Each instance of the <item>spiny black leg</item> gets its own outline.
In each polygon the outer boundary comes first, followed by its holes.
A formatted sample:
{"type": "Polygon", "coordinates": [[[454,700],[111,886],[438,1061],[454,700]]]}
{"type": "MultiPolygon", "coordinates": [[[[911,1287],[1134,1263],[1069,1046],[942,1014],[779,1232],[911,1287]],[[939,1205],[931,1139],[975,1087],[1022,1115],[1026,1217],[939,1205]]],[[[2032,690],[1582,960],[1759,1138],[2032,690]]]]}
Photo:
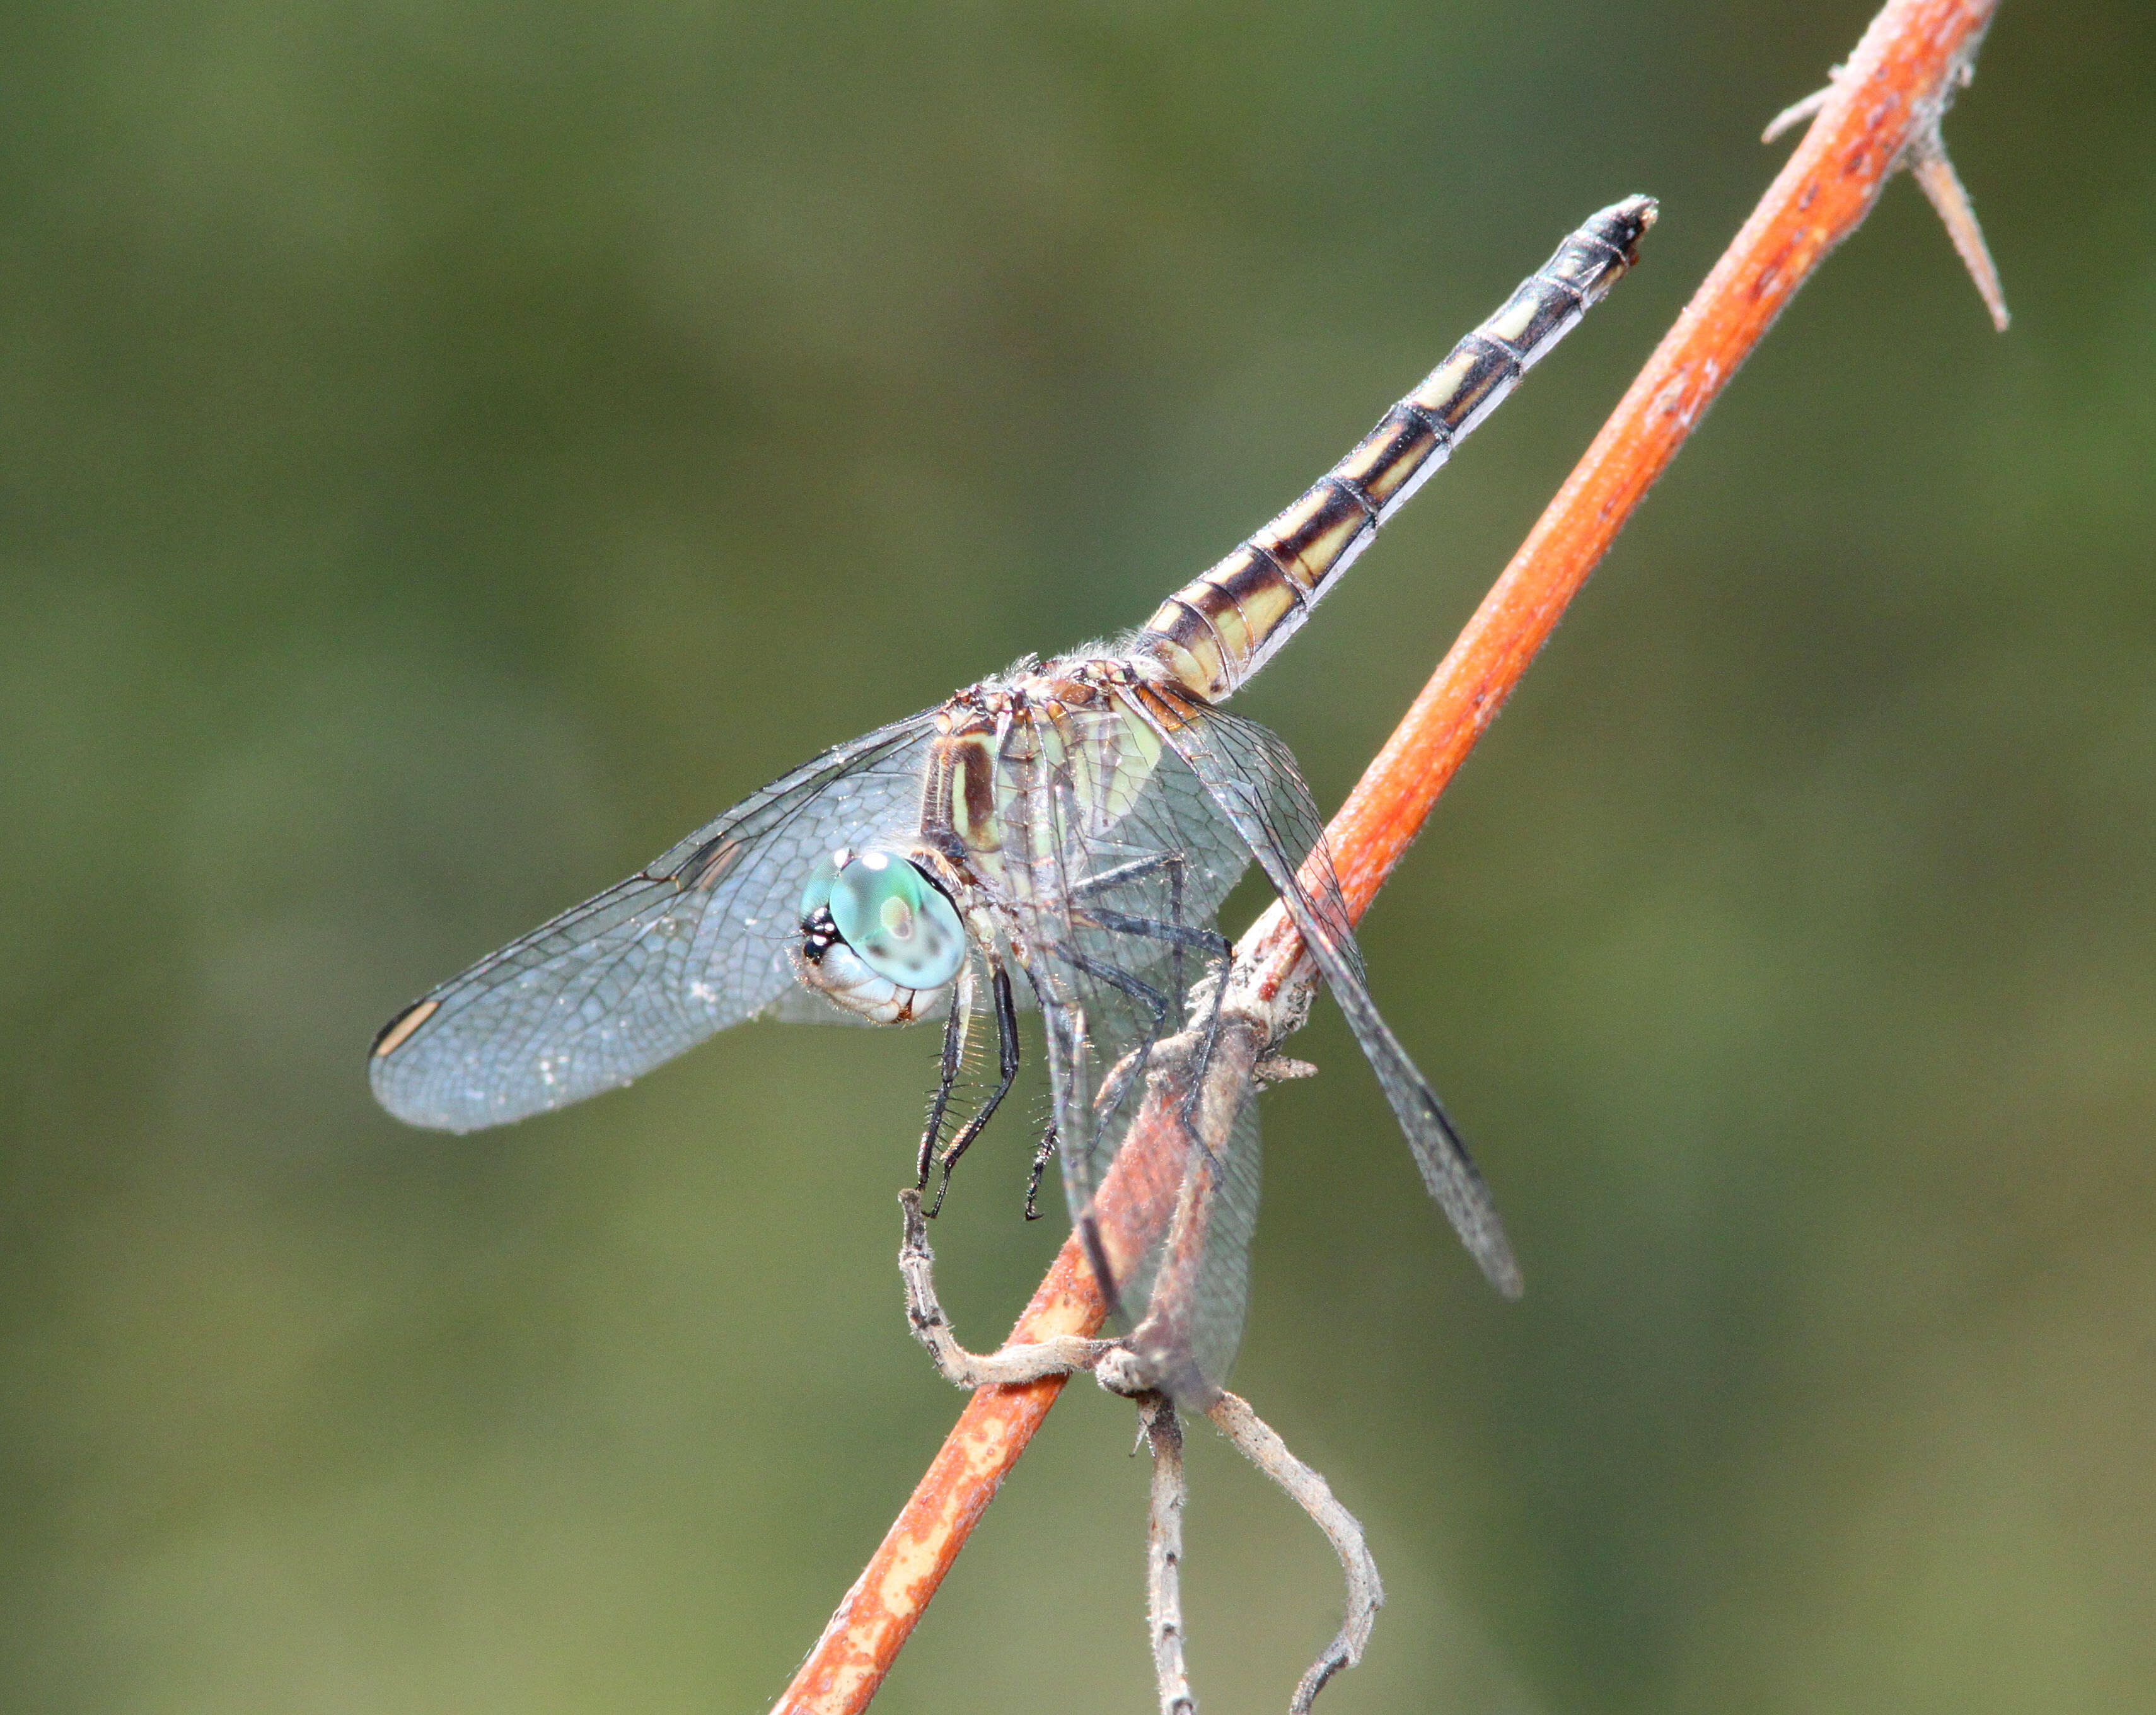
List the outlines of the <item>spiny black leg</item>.
{"type": "MultiPolygon", "coordinates": [[[[1152,1014],[1156,1028],[1166,1019],[1168,1003],[1158,989],[1122,968],[1092,958],[1070,946],[1059,949],[1061,957],[1075,968],[1106,983],[1139,1002],[1152,1014]]],[[[1104,922],[1103,927],[1116,927],[1104,922]]]]}
{"type": "Polygon", "coordinates": [[[1051,1122],[1044,1133],[1034,1156],[1024,1205],[1024,1219],[1030,1222],[1040,1217],[1035,1204],[1047,1163],[1057,1154],[1058,1139],[1055,1125],[1051,1122]]]}
{"type": "MultiPolygon", "coordinates": [[[[1168,878],[1171,926],[1180,930],[1183,889],[1187,860],[1180,852],[1163,852],[1137,859],[1086,877],[1071,886],[1068,897],[1077,901],[1167,871],[1168,878]]],[[[1182,1027],[1184,991],[1184,948],[1188,943],[1173,937],[1155,938],[1169,938],[1172,947],[1172,988],[1174,998],[1178,1028],[1182,1027]]],[[[1086,917],[1100,920],[1102,927],[1119,927],[1107,920],[1111,914],[1087,912],[1086,917]]],[[[1131,928],[1123,932],[1149,933],[1147,928],[1131,928]]],[[[1135,923],[1143,920],[1123,918],[1124,922],[1135,923]]]]}
{"type": "Polygon", "coordinates": [[[936,1158],[937,1148],[961,1064],[961,1051],[965,1026],[964,995],[954,988],[942,1044],[938,1087],[931,1104],[927,1121],[919,1149],[916,1189],[926,1186],[936,1158]]]}
{"type": "Polygon", "coordinates": [[[1201,949],[1217,957],[1232,952],[1232,943],[1220,932],[1136,917],[1109,910],[1088,909],[1084,919],[1111,932],[1169,942],[1178,948],[1188,947],[1201,949]]]}
{"type": "Polygon", "coordinates": [[[927,1212],[932,1217],[940,1211],[957,1162],[979,1134],[1012,1086],[1020,1064],[1020,1044],[1014,999],[1007,971],[998,963],[993,976],[993,1009],[998,1030],[1000,1082],[982,1107],[960,1130],[942,1157],[942,1177],[932,1206],[927,1212]]]}

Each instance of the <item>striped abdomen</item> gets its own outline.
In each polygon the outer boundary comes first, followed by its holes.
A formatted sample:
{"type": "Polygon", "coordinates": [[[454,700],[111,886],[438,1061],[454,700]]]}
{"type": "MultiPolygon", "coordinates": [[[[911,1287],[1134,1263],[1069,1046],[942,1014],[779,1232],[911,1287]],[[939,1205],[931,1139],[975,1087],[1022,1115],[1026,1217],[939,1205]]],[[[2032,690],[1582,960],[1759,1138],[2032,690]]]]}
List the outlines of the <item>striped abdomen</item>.
{"type": "Polygon", "coordinates": [[[1494,409],[1527,368],[1549,350],[1636,260],[1635,245],[1656,218],[1654,201],[1637,196],[1604,209],[1588,221],[1481,326],[1464,338],[1422,383],[1394,407],[1345,459],[1278,516],[1215,566],[1167,600],[1134,642],[1134,651],[1156,657],[1184,689],[1212,702],[1232,694],[1298,627],[1312,607],[1410,494],[1447,460],[1453,446],[1494,409]]]}

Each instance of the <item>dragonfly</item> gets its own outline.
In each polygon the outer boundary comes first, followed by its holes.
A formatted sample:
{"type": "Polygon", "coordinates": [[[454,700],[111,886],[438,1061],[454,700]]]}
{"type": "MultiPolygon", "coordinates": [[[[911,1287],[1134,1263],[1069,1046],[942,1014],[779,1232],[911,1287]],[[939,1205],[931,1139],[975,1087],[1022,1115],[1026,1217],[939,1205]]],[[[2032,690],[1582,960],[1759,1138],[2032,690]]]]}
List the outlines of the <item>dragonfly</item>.
{"type": "Polygon", "coordinates": [[[951,1172],[1009,1094],[1024,1058],[1019,1014],[1034,1014],[1050,1078],[1049,1126],[1035,1156],[1028,1209],[1048,1158],[1059,1158],[1071,1216],[1105,1295],[1131,1327],[1172,1291],[1179,1350],[1155,1356],[1166,1391],[1202,1405],[1217,1396],[1241,1336],[1260,1160],[1254,1085],[1245,1091],[1209,1163],[1214,1189],[1201,1255],[1163,1266],[1164,1236],[1113,1263],[1097,1237],[1101,1186],[1169,1044],[1182,1043],[1182,1076],[1210,1050],[1230,945],[1215,923],[1221,904],[1254,860],[1286,906],[1396,1115],[1426,1185],[1486,1276],[1512,1297],[1521,1276],[1490,1194],[1446,1110],[1375,1006],[1312,794],[1282,739],[1220,706],[1272,657],[1398,510],[1635,262],[1656,204],[1635,196],[1594,214],[1324,477],[1117,643],[1060,658],[1025,660],[932,707],[829,750],[742,800],[629,878],[512,942],[398,1012],[372,1045],[371,1086],[388,1112],[417,1126],[465,1132],[552,1110],[625,1083],[745,1019],[943,1023],[938,1082],[914,1160],[920,1185],[951,1172]],[[993,1037],[995,1074],[961,1096],[968,1057],[993,1037]]]}

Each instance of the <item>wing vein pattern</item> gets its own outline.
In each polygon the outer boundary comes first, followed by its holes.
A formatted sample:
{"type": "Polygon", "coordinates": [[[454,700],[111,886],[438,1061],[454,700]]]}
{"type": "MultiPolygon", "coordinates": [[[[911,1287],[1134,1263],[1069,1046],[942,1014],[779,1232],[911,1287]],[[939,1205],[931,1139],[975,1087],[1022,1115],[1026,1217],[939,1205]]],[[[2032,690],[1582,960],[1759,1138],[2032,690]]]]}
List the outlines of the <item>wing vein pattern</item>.
{"type": "Polygon", "coordinates": [[[1132,701],[1204,785],[1220,810],[1246,842],[1289,911],[1404,1132],[1424,1184],[1488,1279],[1507,1297],[1519,1296],[1522,1277],[1487,1187],[1441,1101],[1383,1019],[1368,990],[1363,960],[1324,839],[1322,820],[1286,743],[1266,727],[1173,693],[1149,690],[1132,701]]]}
{"type": "MultiPolygon", "coordinates": [[[[831,849],[903,836],[917,824],[921,757],[933,734],[931,711],[837,747],[763,788],[665,852],[643,870],[559,916],[429,993],[402,1013],[382,1031],[369,1066],[374,1091],[388,1111],[413,1124],[461,1132],[551,1110],[628,1081],[721,1030],[773,1006],[795,989],[788,951],[798,939],[798,904],[806,874],[831,849]]],[[[819,1016],[846,1016],[818,1000],[819,1016]]]]}

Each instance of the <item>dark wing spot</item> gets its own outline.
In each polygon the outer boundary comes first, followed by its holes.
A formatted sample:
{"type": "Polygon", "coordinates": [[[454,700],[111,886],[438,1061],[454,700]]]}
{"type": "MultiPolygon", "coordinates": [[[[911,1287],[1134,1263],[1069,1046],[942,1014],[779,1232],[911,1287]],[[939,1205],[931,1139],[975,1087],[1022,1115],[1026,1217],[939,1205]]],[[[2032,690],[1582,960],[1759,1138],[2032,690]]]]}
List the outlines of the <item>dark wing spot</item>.
{"type": "Polygon", "coordinates": [[[392,1019],[377,1035],[371,1051],[372,1056],[379,1059],[387,1057],[399,1047],[431,1017],[441,1004],[439,998],[429,998],[413,1004],[392,1019]]]}

